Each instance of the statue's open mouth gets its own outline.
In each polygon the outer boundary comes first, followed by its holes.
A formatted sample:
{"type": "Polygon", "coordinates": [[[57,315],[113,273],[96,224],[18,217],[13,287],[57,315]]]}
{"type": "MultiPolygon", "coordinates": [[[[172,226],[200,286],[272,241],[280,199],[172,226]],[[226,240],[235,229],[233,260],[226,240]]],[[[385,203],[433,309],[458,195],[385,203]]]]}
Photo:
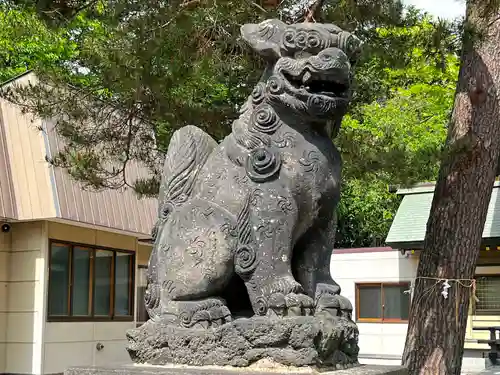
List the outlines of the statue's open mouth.
{"type": "Polygon", "coordinates": [[[322,95],[331,98],[340,99],[338,98],[348,99],[349,91],[349,85],[347,81],[338,78],[339,75],[315,73],[305,69],[297,77],[284,71],[282,72],[284,77],[292,87],[302,93],[306,92],[309,94],[322,95]]]}

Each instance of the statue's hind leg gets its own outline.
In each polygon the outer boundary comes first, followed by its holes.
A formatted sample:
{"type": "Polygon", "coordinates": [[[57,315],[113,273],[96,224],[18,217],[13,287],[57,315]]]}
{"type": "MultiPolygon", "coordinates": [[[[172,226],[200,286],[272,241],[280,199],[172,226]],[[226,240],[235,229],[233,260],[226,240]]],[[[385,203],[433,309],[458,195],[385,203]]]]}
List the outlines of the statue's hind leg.
{"type": "Polygon", "coordinates": [[[159,313],[161,285],[158,281],[157,265],[162,261],[160,252],[168,243],[157,241],[158,234],[163,228],[172,215],[172,211],[178,210],[188,202],[198,181],[199,172],[217,146],[217,142],[202,130],[194,126],[186,126],[174,132],[171,138],[164,164],[158,200],[159,201],[157,221],[152,232],[152,236],[155,243],[149,261],[147,280],[148,284],[144,301],[150,318],[155,318],[159,313]]]}
{"type": "Polygon", "coordinates": [[[179,209],[163,227],[158,236],[159,257],[162,261],[156,265],[160,292],[160,318],[174,321],[179,325],[187,328],[199,324],[203,326],[213,326],[230,321],[230,314],[223,299],[219,298],[227,286],[234,274],[233,255],[233,249],[235,238],[226,227],[225,223],[232,220],[225,211],[213,203],[200,199],[192,199],[179,209]]]}

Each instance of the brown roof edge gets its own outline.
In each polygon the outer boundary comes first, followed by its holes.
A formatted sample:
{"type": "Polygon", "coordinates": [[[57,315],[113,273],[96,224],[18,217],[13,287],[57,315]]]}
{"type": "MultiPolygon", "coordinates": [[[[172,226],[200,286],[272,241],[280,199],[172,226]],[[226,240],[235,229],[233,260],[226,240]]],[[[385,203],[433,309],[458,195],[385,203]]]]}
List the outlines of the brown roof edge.
{"type": "Polygon", "coordinates": [[[31,73],[33,73],[33,71],[34,70],[30,69],[9,79],[5,81],[0,83],[0,88],[1,88],[31,73]]]}
{"type": "Polygon", "coordinates": [[[144,237],[146,238],[142,237],[144,238],[138,238],[138,242],[147,244],[151,244],[151,245],[153,244],[153,240],[152,237],[144,237]]]}
{"type": "Polygon", "coordinates": [[[96,224],[67,218],[54,217],[54,218],[42,218],[34,220],[23,220],[23,222],[28,221],[32,221],[45,220],[51,222],[63,224],[80,227],[101,231],[119,234],[127,236],[136,237],[137,241],[141,242],[145,238],[147,234],[145,233],[136,232],[131,230],[121,228],[117,228],[100,224],[96,224]]]}
{"type": "Polygon", "coordinates": [[[337,249],[333,249],[333,254],[345,254],[364,253],[387,252],[390,251],[398,251],[398,249],[396,248],[389,247],[385,246],[387,247],[377,247],[355,248],[349,248],[337,249]]]}

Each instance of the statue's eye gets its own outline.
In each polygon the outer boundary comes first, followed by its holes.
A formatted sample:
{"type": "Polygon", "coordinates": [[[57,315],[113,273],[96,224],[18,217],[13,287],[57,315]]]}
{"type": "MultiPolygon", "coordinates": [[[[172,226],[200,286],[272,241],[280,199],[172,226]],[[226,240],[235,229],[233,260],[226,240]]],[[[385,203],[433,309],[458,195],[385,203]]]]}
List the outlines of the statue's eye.
{"type": "Polygon", "coordinates": [[[319,56],[323,61],[330,61],[334,59],[332,58],[334,58],[332,54],[326,53],[324,53],[319,56]]]}

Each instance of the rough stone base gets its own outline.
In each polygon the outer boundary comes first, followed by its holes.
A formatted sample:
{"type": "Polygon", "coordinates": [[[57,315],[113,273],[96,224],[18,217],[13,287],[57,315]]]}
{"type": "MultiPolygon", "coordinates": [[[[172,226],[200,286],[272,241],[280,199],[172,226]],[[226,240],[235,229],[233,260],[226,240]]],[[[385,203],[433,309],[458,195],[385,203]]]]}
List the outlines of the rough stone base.
{"type": "Polygon", "coordinates": [[[246,367],[264,358],[286,366],[315,366],[320,368],[344,369],[358,365],[358,331],[355,323],[348,319],[337,317],[333,319],[315,316],[301,316],[297,317],[270,319],[266,317],[241,318],[213,329],[189,329],[149,322],[137,329],[128,332],[129,345],[128,350],[134,362],[153,365],[165,365],[170,363],[203,366],[209,365],[246,367]]]}
{"type": "Polygon", "coordinates": [[[164,366],[130,365],[132,366],[112,367],[73,367],[66,370],[63,375],[286,375],[388,375],[408,375],[407,369],[397,366],[383,366],[363,365],[345,370],[329,371],[324,372],[308,368],[293,369],[289,368],[231,368],[217,368],[213,366],[201,367],[177,366],[164,366]]]}

